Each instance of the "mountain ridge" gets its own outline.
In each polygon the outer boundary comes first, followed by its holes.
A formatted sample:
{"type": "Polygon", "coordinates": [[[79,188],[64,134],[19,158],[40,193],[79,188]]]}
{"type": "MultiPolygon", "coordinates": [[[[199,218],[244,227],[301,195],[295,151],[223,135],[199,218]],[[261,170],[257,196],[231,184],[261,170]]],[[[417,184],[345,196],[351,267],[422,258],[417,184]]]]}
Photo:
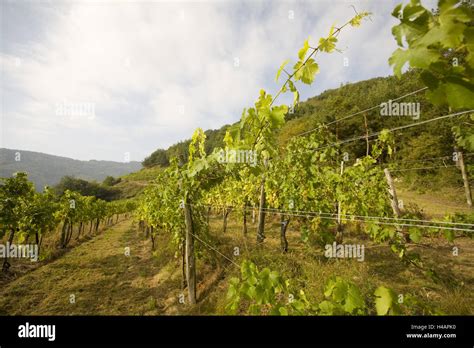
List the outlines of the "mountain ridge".
{"type": "Polygon", "coordinates": [[[102,181],[108,176],[122,176],[140,170],[142,167],[141,163],[136,161],[126,162],[120,162],[100,160],[90,160],[86,161],[34,151],[15,149],[0,148],[0,177],[10,177],[13,173],[21,171],[27,172],[30,179],[35,185],[37,190],[42,190],[44,186],[53,186],[59,183],[60,179],[65,176],[71,176],[91,181],[102,181]]]}

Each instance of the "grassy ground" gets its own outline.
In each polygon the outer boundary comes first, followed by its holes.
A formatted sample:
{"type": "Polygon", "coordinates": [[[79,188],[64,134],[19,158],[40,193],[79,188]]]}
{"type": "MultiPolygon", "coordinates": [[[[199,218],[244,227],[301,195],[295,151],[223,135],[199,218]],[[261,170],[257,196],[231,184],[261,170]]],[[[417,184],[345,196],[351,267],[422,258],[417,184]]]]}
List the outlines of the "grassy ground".
{"type": "MultiPolygon", "coordinates": [[[[244,258],[251,259],[261,269],[265,267],[278,271],[286,278],[291,280],[290,286],[294,294],[303,289],[310,301],[319,302],[323,300],[323,288],[329,278],[336,275],[351,281],[358,285],[368,299],[376,288],[381,285],[393,288],[397,294],[413,294],[429,308],[434,308],[446,314],[458,314],[462,315],[474,313],[474,244],[471,239],[463,237],[456,239],[455,244],[451,245],[444,239],[436,237],[423,239],[419,246],[411,245],[410,251],[419,253],[426,268],[432,268],[439,274],[439,280],[434,280],[412,266],[404,265],[390,250],[386,245],[377,245],[355,233],[347,233],[344,243],[350,244],[357,243],[365,245],[365,259],[363,263],[353,259],[327,259],[323,254],[323,249],[319,246],[309,246],[301,242],[299,232],[290,224],[288,235],[290,251],[285,255],[280,251],[278,218],[274,217],[273,223],[267,223],[267,238],[262,248],[257,248],[255,244],[256,226],[252,226],[247,237],[243,237],[240,224],[233,220],[229,225],[227,234],[222,233],[220,219],[214,219],[212,229],[218,236],[218,249],[226,255],[233,255],[233,249],[238,246],[241,251],[241,256],[233,258],[238,262],[244,258]],[[453,245],[458,247],[460,251],[458,256],[453,256],[453,245]]],[[[192,309],[187,313],[197,314],[224,313],[226,289],[229,276],[239,276],[239,270],[230,264],[223,277],[201,301],[199,305],[192,309]]],[[[426,314],[421,308],[409,314],[426,314]]]]}
{"type": "Polygon", "coordinates": [[[466,202],[464,190],[463,188],[441,188],[436,192],[427,192],[421,193],[412,191],[400,186],[397,190],[398,198],[403,200],[405,206],[411,203],[415,203],[425,212],[430,216],[435,217],[443,217],[448,214],[452,214],[456,212],[466,213],[473,212],[468,206],[466,202]]]}
{"type": "Polygon", "coordinates": [[[162,171],[162,167],[157,166],[149,168],[143,168],[139,171],[122,176],[121,180],[118,184],[114,185],[114,188],[119,189],[121,193],[120,196],[122,198],[131,198],[136,196],[141,193],[152,180],[156,178],[157,174],[162,171]]]}
{"type": "MultiPolygon", "coordinates": [[[[131,227],[131,220],[122,222],[92,239],[76,247],[59,259],[40,267],[9,283],[0,290],[0,314],[29,315],[133,315],[159,314],[167,309],[164,301],[172,291],[180,287],[180,273],[173,272],[173,255],[168,248],[159,248],[158,257],[154,257],[151,252],[149,243],[131,227]],[[130,256],[125,255],[125,247],[130,247],[130,256]],[[70,303],[71,294],[75,296],[75,303],[70,303]]],[[[157,243],[161,243],[159,237],[157,243]]]]}
{"type": "MultiPolygon", "coordinates": [[[[3,286],[0,291],[0,314],[5,315],[127,315],[225,314],[226,294],[229,277],[239,275],[239,269],[230,262],[196,241],[197,250],[205,251],[198,261],[198,305],[192,307],[179,302],[180,295],[187,295],[181,288],[181,271],[180,258],[176,257],[166,235],[159,235],[156,242],[156,252],[151,252],[151,244],[130,220],[125,220],[94,237],[76,246],[59,258],[33,270],[3,286]],[[130,256],[125,255],[125,247],[130,247],[130,256]],[[71,294],[75,296],[75,303],[70,303],[71,294]]],[[[268,216],[266,227],[267,238],[263,246],[257,247],[255,242],[256,225],[250,223],[247,236],[243,236],[240,219],[236,213],[232,213],[227,232],[222,233],[222,219],[218,216],[212,217],[210,223],[212,246],[238,263],[249,258],[261,268],[268,267],[281,273],[283,277],[291,280],[290,287],[294,294],[303,289],[310,301],[319,302],[323,299],[323,286],[331,276],[338,275],[357,284],[368,299],[376,287],[383,285],[393,288],[396,293],[413,294],[428,307],[436,308],[446,314],[474,315],[474,242],[466,237],[457,238],[454,244],[449,244],[445,239],[436,237],[425,237],[419,245],[411,245],[409,250],[419,253],[426,268],[432,268],[439,274],[439,280],[434,280],[418,269],[405,265],[384,245],[375,245],[359,233],[349,232],[345,235],[345,243],[359,243],[365,245],[365,259],[363,263],[353,259],[326,259],[321,246],[304,244],[301,240],[296,220],[291,222],[288,230],[289,252],[284,255],[279,249],[279,220],[277,216],[268,216]],[[453,256],[453,246],[459,247],[459,256],[453,256]],[[237,247],[240,255],[234,255],[237,247]]],[[[426,314],[425,309],[418,309],[409,314],[426,314]]]]}
{"type": "Polygon", "coordinates": [[[157,174],[163,170],[160,166],[154,166],[156,167],[147,168],[143,168],[139,171],[122,176],[123,181],[124,180],[139,181],[150,181],[156,178],[157,174]]]}

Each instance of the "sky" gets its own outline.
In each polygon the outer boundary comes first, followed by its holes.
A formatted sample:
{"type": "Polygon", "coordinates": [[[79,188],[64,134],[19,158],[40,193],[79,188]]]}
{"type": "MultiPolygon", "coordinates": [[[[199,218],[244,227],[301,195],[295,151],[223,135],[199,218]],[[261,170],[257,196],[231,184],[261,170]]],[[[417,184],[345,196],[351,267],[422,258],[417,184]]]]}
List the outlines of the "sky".
{"type": "MultiPolygon", "coordinates": [[[[28,150],[85,160],[141,161],[157,148],[164,148],[190,137],[196,128],[213,129],[238,121],[244,108],[252,106],[262,88],[274,96],[280,85],[275,82],[275,74],[284,59],[296,64],[298,50],[309,36],[311,46],[317,46],[318,39],[327,35],[332,25],[342,25],[355,14],[354,9],[372,12],[371,19],[362,23],[361,27],[344,30],[339,37],[338,47],[341,51],[317,56],[320,72],[311,86],[300,86],[301,101],[343,84],[393,74],[387,59],[397,47],[390,30],[398,22],[390,14],[399,1],[386,0],[238,1],[108,1],[0,0],[0,53],[1,73],[0,148],[28,150]]],[[[277,100],[281,103],[290,103],[292,97],[288,95],[277,100]]],[[[424,6],[434,8],[434,1],[423,1],[424,6]]]]}

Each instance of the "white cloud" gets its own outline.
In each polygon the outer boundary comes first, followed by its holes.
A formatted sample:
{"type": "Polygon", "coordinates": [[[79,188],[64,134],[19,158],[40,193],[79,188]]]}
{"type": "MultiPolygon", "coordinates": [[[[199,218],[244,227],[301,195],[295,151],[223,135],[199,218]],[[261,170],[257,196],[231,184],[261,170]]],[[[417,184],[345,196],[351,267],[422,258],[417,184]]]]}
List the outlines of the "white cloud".
{"type": "MultiPolygon", "coordinates": [[[[217,128],[237,120],[243,108],[253,104],[260,87],[274,93],[278,87],[273,81],[273,75],[283,60],[294,57],[308,34],[315,40],[325,35],[335,20],[339,24],[354,15],[349,1],[324,2],[227,2],[178,3],[160,2],[127,2],[113,3],[73,2],[52,7],[53,13],[45,23],[41,36],[32,36],[31,40],[11,44],[12,50],[1,52],[3,75],[2,92],[4,96],[3,123],[5,140],[0,146],[41,151],[83,159],[102,159],[123,160],[123,152],[130,152],[133,160],[140,160],[158,147],[165,147],[190,136],[194,127],[217,128]],[[55,113],[58,103],[95,103],[95,118],[59,116],[55,113]],[[294,20],[289,19],[289,11],[294,11],[294,20]],[[234,66],[236,57],[240,66],[234,66]]],[[[341,55],[318,58],[322,71],[315,86],[303,89],[303,97],[313,96],[318,91],[337,86],[355,76],[369,78],[388,71],[387,59],[394,47],[388,18],[395,3],[362,2],[356,3],[357,8],[375,10],[374,21],[341,34],[341,46],[352,61],[364,62],[351,71],[343,68],[341,55]]],[[[15,33],[15,22],[11,21],[6,32],[15,33]]],[[[43,9],[32,7],[30,11],[44,16],[43,9]]]]}

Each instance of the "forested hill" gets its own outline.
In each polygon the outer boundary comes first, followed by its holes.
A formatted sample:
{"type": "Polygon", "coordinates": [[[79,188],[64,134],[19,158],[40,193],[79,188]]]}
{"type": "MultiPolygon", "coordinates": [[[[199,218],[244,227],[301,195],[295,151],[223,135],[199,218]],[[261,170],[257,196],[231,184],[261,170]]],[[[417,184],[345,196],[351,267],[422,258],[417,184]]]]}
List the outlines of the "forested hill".
{"type": "MultiPolygon", "coordinates": [[[[405,103],[419,103],[419,117],[407,116],[382,116],[379,105],[424,88],[417,71],[409,71],[399,79],[393,76],[376,78],[355,83],[346,84],[336,89],[328,90],[319,95],[299,104],[292,114],[286,115],[287,122],[280,131],[279,138],[280,144],[284,145],[291,137],[317,127],[321,123],[327,123],[375,106],[371,111],[354,116],[330,126],[329,130],[337,135],[339,140],[371,134],[386,128],[391,128],[425,120],[449,113],[448,109],[435,106],[426,99],[424,90],[399,100],[405,103]]],[[[397,133],[394,159],[401,160],[408,160],[430,158],[444,156],[453,152],[454,140],[451,128],[460,120],[448,119],[408,129],[397,133]]],[[[166,165],[171,157],[175,156],[185,161],[187,158],[189,139],[173,145],[166,150],[158,149],[144,161],[143,166],[166,165]]],[[[222,146],[225,132],[229,125],[225,125],[219,129],[206,131],[206,149],[209,154],[214,147],[222,146]]],[[[360,156],[366,153],[366,143],[363,139],[347,148],[350,155],[360,156]]]]}
{"type": "Polygon", "coordinates": [[[52,186],[58,184],[63,176],[71,176],[87,180],[103,181],[107,176],[121,176],[139,170],[142,165],[138,162],[133,162],[125,163],[109,161],[99,161],[93,160],[87,161],[83,161],[36,152],[0,148],[0,177],[10,177],[13,173],[23,171],[28,173],[28,178],[34,183],[37,190],[42,190],[45,185],[52,186]]]}

